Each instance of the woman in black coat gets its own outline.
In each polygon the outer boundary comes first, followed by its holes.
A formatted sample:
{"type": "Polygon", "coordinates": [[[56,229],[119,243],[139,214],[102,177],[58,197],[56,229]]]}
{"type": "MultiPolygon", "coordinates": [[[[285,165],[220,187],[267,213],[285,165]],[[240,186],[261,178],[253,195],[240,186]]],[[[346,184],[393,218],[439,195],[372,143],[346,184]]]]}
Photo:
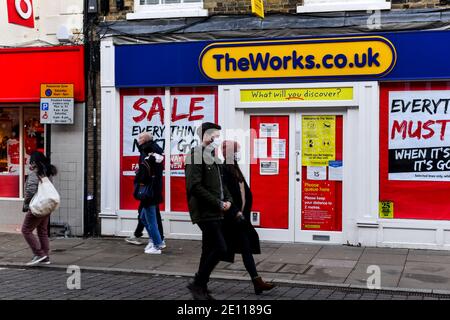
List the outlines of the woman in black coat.
{"type": "Polygon", "coordinates": [[[240,156],[240,147],[238,143],[234,141],[223,141],[222,150],[225,160],[223,167],[223,180],[224,184],[228,189],[232,197],[232,208],[225,214],[223,224],[223,232],[228,250],[228,255],[223,260],[230,262],[234,262],[234,253],[240,253],[246,269],[251,277],[256,294],[260,294],[263,291],[272,289],[275,285],[264,282],[257,272],[253,254],[261,254],[259,236],[250,221],[250,214],[253,200],[251,191],[239,167],[238,163],[240,156]]]}
{"type": "MultiPolygon", "coordinates": [[[[162,176],[163,168],[162,164],[163,156],[159,153],[161,150],[155,141],[151,141],[143,145],[141,152],[148,155],[142,161],[136,174],[135,181],[136,186],[141,185],[151,186],[152,191],[147,198],[140,200],[140,219],[145,227],[150,238],[149,243],[144,252],[148,254],[161,254],[161,249],[165,249],[165,243],[163,242],[161,234],[158,228],[157,217],[157,208],[162,200],[162,176]]],[[[139,200],[138,194],[139,188],[135,188],[135,197],[139,200]]]]}

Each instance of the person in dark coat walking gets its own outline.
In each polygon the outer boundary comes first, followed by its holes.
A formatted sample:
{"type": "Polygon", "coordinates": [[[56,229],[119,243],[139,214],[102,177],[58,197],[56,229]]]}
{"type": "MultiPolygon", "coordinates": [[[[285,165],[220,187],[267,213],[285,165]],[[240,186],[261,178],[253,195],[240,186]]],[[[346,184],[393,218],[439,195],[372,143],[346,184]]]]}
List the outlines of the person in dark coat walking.
{"type": "Polygon", "coordinates": [[[145,199],[141,200],[140,205],[141,210],[140,215],[140,219],[145,227],[150,238],[149,243],[145,250],[145,253],[150,254],[161,254],[161,249],[165,248],[158,226],[157,219],[157,208],[162,201],[162,179],[163,167],[162,163],[163,159],[162,155],[158,153],[161,149],[154,140],[142,146],[142,152],[147,155],[140,165],[135,178],[135,184],[151,186],[151,196],[145,199]]]}
{"type": "Polygon", "coordinates": [[[211,273],[227,251],[226,245],[222,232],[222,224],[223,218],[231,208],[231,196],[228,191],[223,182],[221,162],[216,155],[216,150],[220,145],[220,131],[221,127],[217,124],[206,122],[201,125],[197,132],[202,142],[202,144],[192,149],[186,158],[186,164],[185,168],[187,197],[190,215],[193,224],[197,224],[202,232],[202,251],[198,271],[193,282],[188,285],[188,288],[192,294],[195,300],[212,300],[214,299],[209,292],[207,285],[209,281],[211,273]]]}
{"type": "MultiPolygon", "coordinates": [[[[137,139],[139,152],[140,152],[139,163],[140,165],[144,160],[148,156],[143,150],[147,145],[155,143],[153,140],[153,135],[148,132],[144,132],[139,135],[137,139]]],[[[142,205],[140,203],[138,210],[138,224],[133,235],[125,239],[126,242],[136,245],[142,245],[141,238],[143,236],[144,224],[142,223],[140,218],[142,209],[142,205]]],[[[165,246],[164,233],[161,216],[159,205],[156,208],[156,215],[157,219],[158,229],[161,235],[163,242],[163,246],[165,246]]],[[[163,154],[162,148],[156,143],[154,146],[156,154],[163,154]]],[[[149,239],[149,243],[144,251],[151,247],[152,243],[151,237],[149,239]]]]}
{"type": "Polygon", "coordinates": [[[240,159],[240,146],[236,141],[223,141],[222,150],[225,160],[223,167],[223,174],[224,184],[229,191],[232,197],[232,206],[230,211],[224,217],[223,228],[223,232],[228,251],[227,255],[223,260],[229,262],[234,262],[234,253],[241,253],[245,267],[251,278],[254,286],[254,290],[256,294],[260,294],[264,291],[271,290],[274,286],[273,284],[264,282],[258,274],[253,256],[253,254],[260,254],[261,252],[258,234],[250,221],[250,216],[253,200],[251,191],[239,167],[238,162],[240,159]]]}

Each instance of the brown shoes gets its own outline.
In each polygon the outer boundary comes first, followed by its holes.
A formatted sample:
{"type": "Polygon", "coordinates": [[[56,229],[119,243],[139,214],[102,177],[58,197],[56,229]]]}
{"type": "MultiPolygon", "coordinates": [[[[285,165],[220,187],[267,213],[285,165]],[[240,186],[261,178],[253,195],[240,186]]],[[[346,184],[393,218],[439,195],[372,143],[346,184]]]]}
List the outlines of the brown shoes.
{"type": "Polygon", "coordinates": [[[264,291],[268,291],[274,288],[276,286],[272,283],[264,282],[261,277],[257,277],[253,279],[252,280],[254,286],[255,294],[258,295],[262,293],[264,291]]]}

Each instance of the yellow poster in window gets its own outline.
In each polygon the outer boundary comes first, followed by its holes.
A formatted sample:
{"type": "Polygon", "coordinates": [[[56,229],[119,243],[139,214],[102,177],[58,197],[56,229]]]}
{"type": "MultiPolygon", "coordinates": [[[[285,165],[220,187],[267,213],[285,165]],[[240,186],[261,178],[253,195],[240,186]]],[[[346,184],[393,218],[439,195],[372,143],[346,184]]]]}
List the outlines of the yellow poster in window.
{"type": "Polygon", "coordinates": [[[382,218],[393,219],[394,217],[394,205],[392,201],[380,201],[379,204],[379,217],[382,218]]]}
{"type": "Polygon", "coordinates": [[[336,158],[335,143],[336,145],[336,116],[319,115],[315,116],[302,116],[302,166],[328,166],[329,161],[334,161],[336,158]]]}

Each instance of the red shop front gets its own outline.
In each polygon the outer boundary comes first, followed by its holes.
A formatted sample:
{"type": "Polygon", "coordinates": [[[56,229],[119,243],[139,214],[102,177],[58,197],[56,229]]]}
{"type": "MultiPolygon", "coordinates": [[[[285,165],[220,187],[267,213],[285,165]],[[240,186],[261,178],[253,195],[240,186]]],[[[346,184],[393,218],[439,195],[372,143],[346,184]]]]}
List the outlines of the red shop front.
{"type": "MultiPolygon", "coordinates": [[[[54,155],[54,160],[58,162],[58,155],[64,151],[59,148],[59,140],[52,141],[48,125],[41,124],[40,113],[41,84],[73,84],[75,108],[85,109],[80,104],[84,102],[85,98],[84,67],[84,48],[80,46],[57,46],[53,47],[43,47],[0,49],[0,69],[2,73],[0,80],[0,207],[0,226],[7,231],[19,222],[12,215],[22,218],[16,213],[23,197],[23,185],[28,172],[28,161],[32,152],[39,151],[54,155]]],[[[68,133],[69,144],[71,136],[78,135],[77,124],[64,126],[55,126],[54,136],[61,130],[68,133]]],[[[77,122],[82,120],[77,118],[77,122]]]]}

